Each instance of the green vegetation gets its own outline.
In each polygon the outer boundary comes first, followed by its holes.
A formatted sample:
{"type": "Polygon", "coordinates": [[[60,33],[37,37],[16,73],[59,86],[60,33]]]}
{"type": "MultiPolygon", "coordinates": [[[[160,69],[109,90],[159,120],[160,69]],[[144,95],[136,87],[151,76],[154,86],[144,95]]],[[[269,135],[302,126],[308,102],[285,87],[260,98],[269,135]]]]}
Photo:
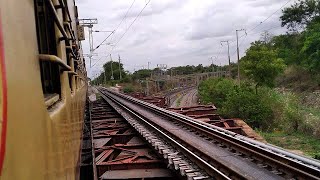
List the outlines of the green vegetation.
{"type": "Polygon", "coordinates": [[[184,95],[179,95],[179,97],[177,99],[176,103],[176,107],[179,107],[181,103],[183,96],[184,95]]]}
{"type": "MultiPolygon", "coordinates": [[[[197,73],[212,72],[212,70],[216,71],[218,68],[218,66],[210,64],[212,65],[208,66],[204,66],[201,64],[200,64],[196,66],[191,65],[183,66],[173,67],[169,69],[168,70],[168,74],[179,75],[184,75],[197,73]]],[[[219,69],[225,69],[225,67],[219,67],[219,69]]]]}
{"type": "Polygon", "coordinates": [[[317,159],[320,159],[320,139],[313,137],[314,136],[307,135],[300,133],[291,134],[280,132],[274,132],[270,133],[268,132],[260,132],[260,133],[267,141],[268,142],[277,146],[290,150],[296,150],[298,149],[308,156],[313,157],[317,159]]]}
{"type": "Polygon", "coordinates": [[[296,146],[296,149],[301,149],[309,155],[315,156],[316,150],[312,151],[312,148],[319,148],[320,126],[318,126],[320,119],[320,111],[318,108],[310,107],[301,103],[301,97],[291,92],[284,91],[282,92],[278,89],[274,89],[267,87],[259,87],[258,93],[255,92],[255,86],[245,82],[240,87],[235,84],[233,80],[227,79],[209,79],[201,83],[199,87],[199,95],[201,102],[210,103],[215,104],[218,108],[218,113],[227,118],[241,118],[252,127],[260,131],[267,141],[273,144],[280,145],[275,142],[280,139],[275,136],[275,138],[270,137],[276,132],[276,135],[280,134],[284,141],[288,141],[288,144],[280,144],[281,147],[291,149],[295,149],[294,146],[290,146],[289,141],[295,142],[303,141],[304,136],[305,138],[313,137],[301,145],[296,146]],[[298,138],[297,141],[291,138],[298,138]],[[214,102],[219,102],[218,105],[214,102]]]}
{"type": "Polygon", "coordinates": [[[236,86],[234,88],[227,96],[222,105],[220,112],[221,114],[230,117],[239,117],[246,120],[246,122],[255,128],[267,129],[269,124],[269,120],[273,118],[272,115],[272,109],[265,103],[263,103],[261,97],[257,94],[256,94],[254,90],[251,86],[242,84],[240,87],[236,86]]]}
{"type": "Polygon", "coordinates": [[[241,118],[254,128],[260,131],[267,141],[273,144],[289,149],[300,149],[305,153],[315,158],[320,158],[320,108],[320,95],[312,92],[319,91],[320,81],[320,2],[313,0],[301,0],[284,9],[281,17],[282,25],[288,28],[287,34],[265,38],[265,41],[257,41],[251,44],[251,47],[246,51],[246,55],[240,60],[241,73],[242,81],[246,82],[238,86],[230,79],[223,79],[207,80],[201,83],[199,87],[199,92],[200,100],[204,103],[214,103],[218,108],[219,113],[226,117],[233,118],[241,118]]]}
{"type": "Polygon", "coordinates": [[[221,107],[227,96],[233,89],[235,85],[231,80],[219,78],[220,79],[209,79],[205,81],[202,81],[199,86],[199,90],[198,93],[199,93],[201,98],[201,102],[206,104],[211,103],[215,102],[214,103],[217,107],[221,107]]]}
{"type": "Polygon", "coordinates": [[[124,93],[133,93],[134,91],[134,87],[132,85],[128,85],[124,87],[123,90],[124,93]]]}
{"type": "Polygon", "coordinates": [[[132,79],[134,80],[138,80],[145,79],[151,77],[152,70],[144,69],[140,69],[142,70],[135,71],[132,75],[132,79]]]}
{"type": "Polygon", "coordinates": [[[320,45],[320,2],[313,0],[306,0],[304,1],[299,1],[294,4],[290,7],[284,9],[283,14],[280,18],[282,21],[282,26],[286,26],[289,30],[288,34],[280,36],[277,38],[273,38],[275,43],[272,48],[278,49],[281,54],[279,55],[287,59],[286,62],[290,64],[294,64],[302,66],[308,70],[313,73],[317,73],[320,67],[319,59],[320,55],[319,49],[320,45]]]}
{"type": "Polygon", "coordinates": [[[277,57],[277,55],[276,50],[273,50],[268,47],[270,46],[265,43],[260,41],[255,41],[257,42],[252,43],[250,48],[247,50],[246,54],[241,60],[241,66],[244,73],[248,78],[252,80],[256,83],[256,87],[261,86],[266,86],[273,87],[274,85],[275,78],[281,73],[282,73],[285,67],[284,61],[280,58],[277,57]]]}

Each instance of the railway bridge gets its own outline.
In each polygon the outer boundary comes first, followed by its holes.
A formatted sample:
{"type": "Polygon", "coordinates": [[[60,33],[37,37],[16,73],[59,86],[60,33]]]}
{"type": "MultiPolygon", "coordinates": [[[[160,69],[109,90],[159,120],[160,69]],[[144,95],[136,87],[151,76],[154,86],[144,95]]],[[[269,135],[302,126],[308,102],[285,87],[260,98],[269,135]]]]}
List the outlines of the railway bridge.
{"type": "Polygon", "coordinates": [[[320,162],[304,156],[294,154],[278,147],[251,139],[241,135],[201,121],[181,114],[176,113],[106,88],[98,87],[99,99],[88,104],[86,116],[86,128],[84,128],[81,175],[82,179],[209,179],[320,179],[320,162]]]}

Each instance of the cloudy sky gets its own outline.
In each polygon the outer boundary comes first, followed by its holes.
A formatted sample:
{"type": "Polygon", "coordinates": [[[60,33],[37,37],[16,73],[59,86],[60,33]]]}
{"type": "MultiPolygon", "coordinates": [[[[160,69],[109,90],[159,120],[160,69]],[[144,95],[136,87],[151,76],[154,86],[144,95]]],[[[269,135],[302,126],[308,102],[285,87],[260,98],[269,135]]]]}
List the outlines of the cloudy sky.
{"type": "MultiPolygon", "coordinates": [[[[109,55],[111,52],[113,60],[117,60],[119,54],[126,70],[132,71],[147,67],[149,60],[151,69],[160,64],[167,64],[168,67],[183,65],[196,65],[200,64],[207,65],[211,63],[210,57],[216,57],[214,63],[218,65],[228,64],[227,55],[227,47],[225,43],[222,47],[220,42],[224,40],[230,40],[230,47],[231,61],[236,63],[236,29],[246,29],[247,37],[244,32],[239,32],[240,56],[243,56],[250,43],[260,38],[262,32],[268,30],[270,34],[277,35],[283,33],[287,30],[281,27],[279,19],[281,12],[281,7],[289,1],[287,0],[178,0],[151,0],[148,4],[148,0],[76,0],[80,18],[98,18],[98,24],[93,26],[93,30],[105,31],[116,30],[115,32],[106,42],[117,46],[104,45],[96,50],[97,56],[93,57],[92,63],[93,67],[89,67],[89,62],[87,59],[87,64],[88,76],[93,77],[100,73],[102,66],[105,62],[111,60],[109,55]],[[146,4],[147,5],[135,22],[130,26],[131,24],[146,4]],[[127,11],[131,5],[131,9],[127,11]]],[[[94,39],[94,47],[101,43],[109,34],[108,32],[93,33],[94,39]]],[[[86,34],[86,39],[83,43],[84,52],[89,52],[88,34],[86,34]]],[[[286,7],[295,1],[291,0],[286,7]]]]}

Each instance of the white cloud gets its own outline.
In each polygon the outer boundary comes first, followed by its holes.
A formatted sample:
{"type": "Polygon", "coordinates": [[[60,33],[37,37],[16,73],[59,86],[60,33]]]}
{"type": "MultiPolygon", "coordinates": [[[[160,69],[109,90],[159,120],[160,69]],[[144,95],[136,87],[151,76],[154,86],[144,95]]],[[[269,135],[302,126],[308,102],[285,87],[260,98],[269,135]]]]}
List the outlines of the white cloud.
{"type": "MultiPolygon", "coordinates": [[[[208,59],[212,56],[216,56],[220,53],[217,64],[227,64],[227,50],[226,46],[221,47],[220,40],[228,40],[233,41],[230,45],[230,49],[232,61],[236,61],[235,32],[236,29],[246,28],[248,31],[257,25],[281,7],[288,0],[237,0],[239,1],[230,0],[151,0],[140,16],[117,45],[112,52],[112,57],[115,58],[120,54],[126,69],[130,71],[139,66],[147,66],[148,61],[152,62],[151,67],[156,67],[157,64],[168,64],[168,66],[187,65],[193,65],[202,64],[207,65],[211,62],[208,59]]],[[[98,18],[99,24],[95,25],[93,29],[100,30],[114,30],[125,15],[133,0],[77,0],[78,9],[80,18],[98,18]]],[[[281,15],[281,9],[265,22],[239,40],[241,57],[252,41],[258,40],[262,31],[274,27],[269,31],[275,35],[285,32],[285,28],[280,28],[279,16],[281,15]]],[[[149,0],[136,0],[126,18],[113,36],[106,42],[116,43],[126,30],[130,24],[147,2],[149,0]]],[[[96,52],[99,57],[94,57],[93,64],[97,64],[93,67],[88,69],[90,78],[100,71],[102,66],[109,58],[111,47],[101,46],[96,52]],[[101,57],[101,61],[97,62],[101,57]]],[[[109,33],[94,33],[94,46],[97,46],[109,33]]],[[[85,53],[89,51],[88,40],[82,42],[85,53]]]]}

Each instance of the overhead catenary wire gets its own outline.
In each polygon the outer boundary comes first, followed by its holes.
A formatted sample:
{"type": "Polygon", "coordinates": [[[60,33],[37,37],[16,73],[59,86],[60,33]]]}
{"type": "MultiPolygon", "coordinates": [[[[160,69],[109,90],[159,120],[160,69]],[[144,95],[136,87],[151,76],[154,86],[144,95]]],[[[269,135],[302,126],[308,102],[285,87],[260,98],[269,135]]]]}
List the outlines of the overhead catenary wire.
{"type": "MultiPolygon", "coordinates": [[[[146,7],[150,2],[152,0],[149,0],[141,10],[139,13],[132,22],[126,30],[114,45],[113,45],[110,54],[113,50],[118,44],[124,36],[128,31],[130,28],[138,18],[146,7]]],[[[95,65],[100,61],[101,61],[101,59],[97,61],[92,67],[95,65]]]]}
{"type": "MultiPolygon", "coordinates": [[[[271,14],[257,25],[252,28],[244,34],[239,37],[240,40],[242,38],[245,37],[241,42],[240,41],[239,48],[243,43],[247,37],[247,35],[254,35],[260,33],[262,33],[264,31],[269,31],[278,27],[280,26],[278,25],[265,30],[249,34],[251,32],[261,25],[269,19],[280,10],[284,8],[287,4],[288,4],[293,0],[289,0],[278,9],[271,14]]],[[[232,56],[238,51],[234,51],[231,56],[232,56]]],[[[234,40],[229,43],[231,44],[236,41],[234,40]]]]}
{"type": "Polygon", "coordinates": [[[124,16],[120,22],[117,26],[113,31],[113,32],[106,37],[94,50],[98,49],[111,35],[115,33],[123,22],[125,18],[126,18],[128,13],[132,7],[136,0],[133,0],[133,1],[130,6],[127,10],[124,16]]]}
{"type": "Polygon", "coordinates": [[[113,51],[113,50],[118,44],[128,31],[130,28],[138,18],[146,7],[150,2],[152,0],[149,0],[141,10],[139,13],[132,22],[126,30],[118,40],[113,47],[111,51],[113,51]]]}
{"type": "Polygon", "coordinates": [[[285,7],[288,3],[289,3],[293,0],[288,0],[287,2],[274,12],[265,19],[259,23],[259,24],[255,26],[251,29],[247,32],[249,33],[258,27],[262,24],[269,19],[280,10],[285,7]]]}
{"type": "Polygon", "coordinates": [[[114,31],[116,32],[117,30],[120,26],[124,20],[125,19],[126,19],[128,13],[132,7],[136,0],[133,0],[133,1],[130,6],[127,10],[124,16],[120,22],[117,26],[114,31]]]}
{"type": "MultiPolygon", "coordinates": [[[[266,18],[258,24],[252,28],[248,31],[247,30],[247,34],[242,34],[244,35],[239,36],[239,40],[240,39],[248,35],[252,35],[262,32],[262,31],[260,31],[252,34],[248,34],[251,32],[261,25],[269,19],[280,10],[286,6],[286,5],[292,1],[293,0],[289,0],[278,9],[271,14],[266,18]]],[[[265,31],[267,31],[275,28],[277,27],[272,27],[272,28],[266,30],[262,30],[265,31]]],[[[229,44],[231,44],[237,40],[233,40],[229,42],[231,43],[229,44]]],[[[278,27],[280,26],[276,26],[278,27]]]]}

